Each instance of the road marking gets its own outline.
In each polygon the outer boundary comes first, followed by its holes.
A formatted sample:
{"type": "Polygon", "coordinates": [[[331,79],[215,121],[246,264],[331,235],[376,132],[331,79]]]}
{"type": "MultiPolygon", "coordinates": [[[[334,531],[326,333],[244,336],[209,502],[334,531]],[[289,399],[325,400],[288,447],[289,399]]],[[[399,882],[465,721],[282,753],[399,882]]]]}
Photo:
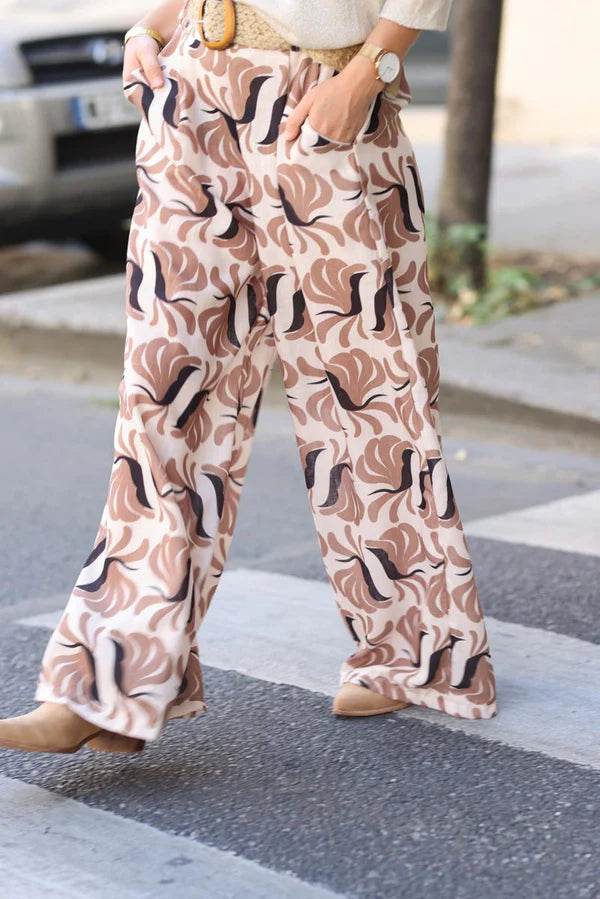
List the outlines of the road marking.
{"type": "Polygon", "coordinates": [[[111,812],[91,808],[38,787],[0,776],[0,876],[11,899],[29,899],[40,896],[50,899],[102,899],[112,895],[128,899],[199,897],[206,899],[335,899],[337,895],[321,887],[305,884],[290,875],[277,873],[232,853],[218,850],[187,838],[170,835],[148,825],[117,816],[111,812]]]}
{"type": "Polygon", "coordinates": [[[468,535],[483,537],[515,543],[600,557],[600,491],[595,491],[520,510],[474,520],[464,527],[468,535]]]}
{"type": "MultiPolygon", "coordinates": [[[[487,617],[487,622],[498,684],[499,715],[485,722],[457,719],[437,711],[415,708],[402,712],[427,723],[523,749],[541,752],[548,756],[600,769],[600,646],[567,636],[487,617]]],[[[283,683],[332,696],[338,689],[338,672],[341,661],[353,650],[353,644],[341,620],[328,583],[262,571],[239,569],[223,573],[215,598],[199,634],[200,656],[205,664],[224,670],[231,670],[272,683],[283,683]]],[[[54,628],[61,612],[20,619],[23,625],[54,628]]]]}

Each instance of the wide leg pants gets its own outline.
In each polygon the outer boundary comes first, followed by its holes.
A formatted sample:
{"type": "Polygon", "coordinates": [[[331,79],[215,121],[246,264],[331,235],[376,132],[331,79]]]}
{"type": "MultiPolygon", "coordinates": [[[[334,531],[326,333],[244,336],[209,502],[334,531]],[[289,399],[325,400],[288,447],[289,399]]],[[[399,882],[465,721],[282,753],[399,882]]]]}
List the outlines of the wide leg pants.
{"type": "MultiPolygon", "coordinates": [[[[136,153],[139,190],[128,249],[127,331],[108,496],[94,543],[43,658],[36,699],[66,703],[83,717],[110,730],[150,740],[157,738],[167,718],[197,716],[206,710],[196,638],[227,558],[262,393],[277,354],[280,360],[303,473],[327,574],[344,623],[355,641],[355,652],[342,663],[340,680],[364,685],[389,696],[465,718],[486,718],[496,714],[494,676],[472,566],[441,448],[438,401],[438,357],[427,275],[422,192],[413,150],[399,116],[410,97],[407,83],[398,98],[379,93],[353,143],[336,142],[318,134],[307,120],[298,138],[287,143],[281,135],[288,114],[311,87],[337,73],[299,50],[261,50],[234,45],[223,51],[207,49],[199,40],[194,23],[183,19],[161,56],[166,84],[153,92],[141,73],[124,90],[142,113],[136,153]]],[[[305,665],[311,665],[310,647],[304,648],[305,665]]]]}

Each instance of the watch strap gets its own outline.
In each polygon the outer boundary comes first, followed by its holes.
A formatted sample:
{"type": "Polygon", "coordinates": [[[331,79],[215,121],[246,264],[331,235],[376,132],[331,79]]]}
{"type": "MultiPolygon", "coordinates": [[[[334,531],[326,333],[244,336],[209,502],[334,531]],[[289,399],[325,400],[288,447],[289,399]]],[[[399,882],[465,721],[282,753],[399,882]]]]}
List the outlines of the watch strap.
{"type": "MultiPolygon", "coordinates": [[[[372,60],[375,65],[375,75],[378,79],[377,64],[378,59],[384,52],[395,52],[393,51],[388,51],[384,48],[366,40],[359,51],[359,55],[363,55],[372,60]]],[[[390,82],[384,84],[384,90],[386,93],[397,94],[399,90],[403,72],[402,62],[400,59],[400,69],[398,75],[390,82]]]]}
{"type": "Polygon", "coordinates": [[[359,51],[359,54],[366,56],[375,62],[377,58],[385,49],[367,41],[365,41],[359,51]]]}

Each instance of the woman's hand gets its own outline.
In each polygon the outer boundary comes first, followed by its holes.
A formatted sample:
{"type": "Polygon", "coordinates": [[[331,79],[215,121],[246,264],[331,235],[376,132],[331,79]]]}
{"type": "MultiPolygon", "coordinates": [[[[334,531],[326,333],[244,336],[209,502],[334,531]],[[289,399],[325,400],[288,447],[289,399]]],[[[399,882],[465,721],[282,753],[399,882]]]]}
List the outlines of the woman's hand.
{"type": "Polygon", "coordinates": [[[383,88],[383,84],[375,76],[373,62],[363,56],[356,56],[344,67],[340,73],[316,85],[305,94],[289,116],[283,134],[285,139],[290,140],[298,136],[302,124],[307,117],[310,124],[318,133],[337,142],[351,142],[355,139],[363,124],[372,100],[383,88]]]}
{"type": "Polygon", "coordinates": [[[145,77],[152,88],[162,87],[164,80],[158,59],[159,45],[150,35],[139,35],[128,39],[124,52],[123,77],[124,82],[134,80],[134,70],[141,68],[145,77]]]}
{"type": "MultiPolygon", "coordinates": [[[[158,59],[159,45],[151,36],[142,34],[128,40],[125,47],[123,69],[123,81],[131,81],[135,70],[141,68],[146,79],[152,88],[156,89],[163,85],[164,79],[158,59]]],[[[161,35],[164,41],[168,42],[176,30],[177,22],[183,6],[183,0],[165,0],[155,7],[135,23],[136,26],[153,29],[161,35]]]]}

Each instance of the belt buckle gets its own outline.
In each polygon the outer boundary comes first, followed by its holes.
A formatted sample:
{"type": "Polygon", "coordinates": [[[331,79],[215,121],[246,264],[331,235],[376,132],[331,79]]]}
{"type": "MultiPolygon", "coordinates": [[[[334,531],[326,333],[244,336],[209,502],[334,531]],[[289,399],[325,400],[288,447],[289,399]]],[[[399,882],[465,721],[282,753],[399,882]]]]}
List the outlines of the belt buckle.
{"type": "Polygon", "coordinates": [[[209,41],[205,38],[203,24],[204,8],[207,0],[201,0],[200,9],[200,15],[198,19],[199,32],[202,43],[209,48],[219,50],[224,49],[230,46],[234,39],[236,27],[236,13],[234,0],[223,0],[225,17],[224,34],[221,40],[209,41]]]}

